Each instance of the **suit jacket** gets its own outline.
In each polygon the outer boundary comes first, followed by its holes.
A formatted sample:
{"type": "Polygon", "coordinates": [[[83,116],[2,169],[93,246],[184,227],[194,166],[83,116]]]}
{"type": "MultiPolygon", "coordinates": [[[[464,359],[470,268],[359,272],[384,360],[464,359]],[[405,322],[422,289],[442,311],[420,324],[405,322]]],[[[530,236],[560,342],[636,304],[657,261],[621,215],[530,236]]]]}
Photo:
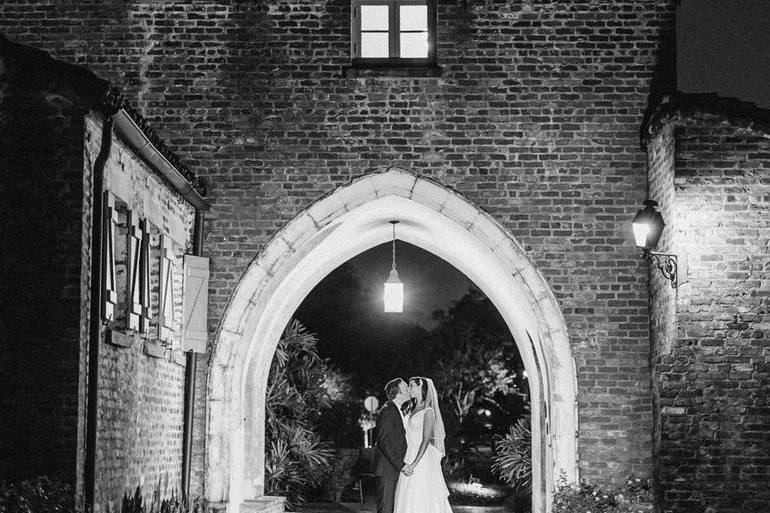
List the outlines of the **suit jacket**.
{"type": "Polygon", "coordinates": [[[388,401],[378,413],[376,431],[377,429],[374,463],[374,473],[379,476],[398,474],[403,467],[407,447],[404,424],[397,406],[392,401],[388,401]]]}

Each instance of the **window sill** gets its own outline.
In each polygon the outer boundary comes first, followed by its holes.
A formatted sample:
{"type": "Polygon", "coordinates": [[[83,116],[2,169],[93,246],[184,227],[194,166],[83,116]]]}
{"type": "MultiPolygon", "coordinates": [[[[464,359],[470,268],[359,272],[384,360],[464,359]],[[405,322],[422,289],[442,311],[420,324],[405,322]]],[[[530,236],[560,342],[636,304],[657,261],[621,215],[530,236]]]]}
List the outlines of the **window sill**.
{"type": "Polygon", "coordinates": [[[156,341],[145,339],[144,344],[144,354],[151,357],[156,358],[165,358],[165,347],[161,345],[156,341]]]}
{"type": "Polygon", "coordinates": [[[427,61],[423,59],[399,59],[395,60],[391,59],[353,59],[351,66],[344,68],[344,75],[348,78],[377,77],[404,78],[423,78],[438,77],[442,75],[443,69],[432,61],[427,61]]]}
{"type": "Polygon", "coordinates": [[[134,338],[133,334],[128,334],[118,330],[112,328],[108,328],[105,333],[105,341],[110,344],[115,346],[128,348],[132,347],[134,342],[134,338]]]}

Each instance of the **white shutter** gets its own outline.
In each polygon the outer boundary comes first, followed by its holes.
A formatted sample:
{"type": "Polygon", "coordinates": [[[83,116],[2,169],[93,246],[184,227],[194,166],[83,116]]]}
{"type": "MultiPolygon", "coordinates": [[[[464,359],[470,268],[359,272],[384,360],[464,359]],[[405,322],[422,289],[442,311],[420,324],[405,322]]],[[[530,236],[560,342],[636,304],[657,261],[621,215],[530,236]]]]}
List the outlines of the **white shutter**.
{"type": "Polygon", "coordinates": [[[160,237],[160,273],[159,296],[159,329],[160,338],[165,341],[171,341],[175,330],[174,307],[174,293],[173,288],[174,274],[174,270],[172,248],[172,243],[169,237],[162,235],[160,237]]]}
{"type": "Polygon", "coordinates": [[[128,232],[127,236],[128,240],[127,249],[127,270],[128,274],[127,285],[127,329],[132,330],[139,331],[141,327],[142,309],[141,281],[142,277],[141,259],[142,251],[142,242],[143,232],[140,226],[139,218],[133,211],[129,210],[127,216],[128,232]]]}
{"type": "Polygon", "coordinates": [[[141,235],[140,260],[140,301],[141,307],[140,326],[141,332],[145,333],[149,332],[151,319],[150,266],[149,250],[150,244],[150,237],[149,224],[147,220],[143,218],[140,222],[141,235]]]}
{"type": "Polygon", "coordinates": [[[103,209],[104,215],[103,224],[102,257],[102,319],[109,321],[114,320],[118,303],[116,279],[115,246],[115,233],[118,220],[114,196],[108,191],[104,191],[103,209]]]}
{"type": "Polygon", "coordinates": [[[197,353],[205,353],[207,349],[207,318],[209,263],[208,258],[189,255],[184,255],[184,317],[182,335],[182,350],[186,352],[191,350],[197,353]]]}

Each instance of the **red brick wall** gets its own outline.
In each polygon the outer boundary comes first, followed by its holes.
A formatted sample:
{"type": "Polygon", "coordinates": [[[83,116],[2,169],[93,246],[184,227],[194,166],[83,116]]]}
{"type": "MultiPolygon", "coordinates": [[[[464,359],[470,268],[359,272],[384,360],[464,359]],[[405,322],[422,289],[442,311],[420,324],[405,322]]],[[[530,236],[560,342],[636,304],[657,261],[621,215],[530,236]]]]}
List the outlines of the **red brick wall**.
{"type": "MultiPolygon", "coordinates": [[[[0,384],[6,392],[0,399],[0,479],[18,480],[43,474],[81,487],[83,478],[90,271],[91,171],[100,148],[101,125],[81,111],[62,98],[2,84],[0,88],[0,168],[4,172],[0,185],[0,212],[3,218],[0,293],[0,384]]],[[[148,170],[121,142],[115,140],[107,165],[108,187],[112,176],[126,174],[132,203],[151,205],[141,197],[148,193],[160,207],[151,209],[150,221],[174,236],[176,318],[175,357],[154,358],[145,354],[141,338],[129,349],[101,343],[99,366],[99,421],[97,439],[97,511],[140,484],[151,494],[159,485],[163,497],[180,490],[181,475],[184,360],[179,350],[182,308],[182,255],[191,249],[194,209],[183,200],[147,178],[148,170]]]]}
{"type": "Polygon", "coordinates": [[[125,492],[134,490],[140,483],[145,494],[153,494],[157,488],[162,497],[167,497],[174,492],[179,496],[181,481],[184,363],[178,364],[163,358],[152,358],[143,353],[143,344],[137,342],[131,349],[103,344],[100,359],[100,396],[96,502],[101,509],[110,501],[119,500],[125,492]]]}
{"type": "MultiPolygon", "coordinates": [[[[661,445],[664,434],[661,430],[669,425],[663,423],[673,411],[667,402],[665,407],[661,407],[661,394],[666,395],[665,386],[658,379],[660,371],[660,356],[668,353],[673,347],[677,332],[676,305],[677,292],[654,265],[650,265],[651,288],[650,293],[650,322],[651,356],[653,379],[653,431],[655,463],[654,476],[658,477],[661,472],[661,445]]],[[[678,253],[677,248],[673,247],[677,227],[674,212],[674,192],[676,143],[673,125],[665,125],[648,143],[648,198],[657,201],[666,225],[656,251],[667,253],[678,253]]],[[[680,255],[678,263],[683,265],[684,256],[680,255]]],[[[677,281],[684,281],[686,277],[680,276],[677,281]]],[[[656,496],[660,497],[660,490],[656,488],[656,496]]]]}
{"type": "MultiPolygon", "coordinates": [[[[6,1],[0,8],[0,28],[13,39],[52,51],[57,57],[86,65],[96,73],[121,84],[175,150],[209,181],[213,208],[207,219],[206,252],[212,259],[210,327],[214,331],[238,279],[272,234],[312,201],[356,176],[393,165],[426,175],[458,190],[494,216],[522,242],[554,290],[565,314],[578,365],[581,476],[602,481],[621,479],[626,473],[650,474],[652,449],[646,268],[632,245],[628,223],[645,196],[645,156],[639,145],[639,131],[661,38],[673,28],[673,2],[607,1],[439,1],[439,60],[445,71],[436,79],[345,78],[349,57],[348,0],[270,1],[253,3],[173,2],[162,3],[34,2],[6,1]]],[[[205,366],[201,366],[198,394],[196,474],[198,488],[203,470],[201,449],[205,366]]]]}
{"type": "MultiPolygon", "coordinates": [[[[138,216],[148,221],[151,233],[151,327],[147,334],[132,333],[125,330],[126,314],[117,310],[114,331],[133,335],[133,345],[129,348],[102,342],[100,347],[95,509],[103,512],[109,503],[113,511],[124,494],[141,485],[146,500],[152,500],[154,492],[164,498],[181,492],[181,474],[185,360],[179,351],[181,342],[183,254],[191,251],[194,209],[179,196],[161,184],[160,180],[117,136],[105,165],[104,187],[114,195],[119,211],[116,250],[119,308],[125,308],[126,284],[126,244],[117,240],[127,235],[125,210],[129,208],[138,216]],[[159,230],[173,241],[174,269],[175,326],[174,341],[167,347],[176,349],[176,355],[166,350],[161,357],[150,357],[145,350],[146,343],[165,345],[157,340],[157,303],[159,280],[159,230]]],[[[85,127],[85,150],[87,166],[93,164],[99,151],[102,133],[102,125],[98,116],[88,116],[85,127]]]]}
{"type": "Polygon", "coordinates": [[[0,361],[0,419],[0,479],[29,477],[44,474],[75,484],[78,464],[78,442],[84,384],[80,374],[81,316],[87,306],[81,300],[81,253],[83,214],[83,113],[63,100],[0,83],[0,219],[0,361]]]}
{"type": "MultiPolygon", "coordinates": [[[[770,464],[767,459],[767,433],[770,428],[770,412],[767,406],[767,391],[770,384],[770,356],[767,351],[770,334],[770,204],[770,142],[766,137],[714,120],[692,119],[676,121],[675,184],[670,172],[650,176],[665,176],[666,196],[675,230],[669,232],[669,247],[687,262],[687,273],[675,299],[678,332],[674,336],[656,341],[657,357],[655,380],[661,415],[658,436],[659,475],[664,512],[761,512],[770,508],[770,464]]],[[[669,292],[658,297],[655,317],[670,305],[674,296],[669,292]]],[[[666,134],[667,155],[673,146],[666,134]]]]}

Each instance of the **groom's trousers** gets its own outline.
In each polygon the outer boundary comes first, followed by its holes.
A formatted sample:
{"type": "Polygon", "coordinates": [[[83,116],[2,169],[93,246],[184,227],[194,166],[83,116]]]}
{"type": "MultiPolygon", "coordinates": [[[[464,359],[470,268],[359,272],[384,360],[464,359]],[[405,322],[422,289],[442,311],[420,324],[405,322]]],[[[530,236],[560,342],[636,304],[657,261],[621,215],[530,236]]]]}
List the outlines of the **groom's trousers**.
{"type": "Polygon", "coordinates": [[[377,513],[393,513],[394,507],[394,501],[395,491],[399,475],[398,471],[393,473],[388,473],[385,475],[379,475],[376,477],[377,487],[377,495],[378,499],[377,504],[377,513]]]}

